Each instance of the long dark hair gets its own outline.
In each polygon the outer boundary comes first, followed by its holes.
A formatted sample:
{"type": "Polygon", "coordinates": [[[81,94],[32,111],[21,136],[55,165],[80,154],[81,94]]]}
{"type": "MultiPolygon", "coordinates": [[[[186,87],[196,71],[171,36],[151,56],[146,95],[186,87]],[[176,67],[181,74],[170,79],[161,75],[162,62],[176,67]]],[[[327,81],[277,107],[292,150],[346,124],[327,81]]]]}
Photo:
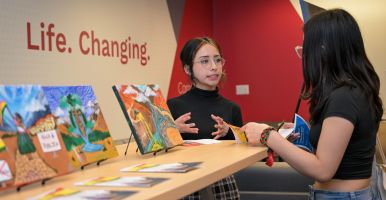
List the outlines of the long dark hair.
{"type": "Polygon", "coordinates": [[[223,57],[221,48],[217,42],[211,38],[207,37],[198,37],[190,40],[186,42],[180,54],[180,59],[184,68],[187,67],[190,73],[189,77],[193,84],[195,79],[193,72],[193,60],[195,57],[197,52],[200,48],[206,44],[209,44],[213,46],[218,50],[221,57],[223,57]]]}
{"type": "Polygon", "coordinates": [[[354,87],[359,87],[369,99],[371,110],[375,120],[380,121],[383,113],[382,102],[379,97],[380,81],[375,71],[366,54],[363,41],[359,27],[354,18],[347,12],[341,9],[334,9],[321,12],[310,18],[304,26],[304,31],[303,54],[302,58],[305,87],[303,91],[303,97],[310,100],[310,108],[311,120],[316,120],[319,116],[323,106],[327,99],[329,94],[335,89],[344,85],[348,85],[354,87]]]}

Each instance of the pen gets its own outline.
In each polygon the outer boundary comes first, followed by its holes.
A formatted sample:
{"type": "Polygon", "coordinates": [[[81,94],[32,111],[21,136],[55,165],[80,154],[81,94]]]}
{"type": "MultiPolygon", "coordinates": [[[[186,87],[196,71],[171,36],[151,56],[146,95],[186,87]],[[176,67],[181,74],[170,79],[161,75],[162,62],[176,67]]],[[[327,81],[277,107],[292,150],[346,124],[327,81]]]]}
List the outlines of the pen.
{"type": "Polygon", "coordinates": [[[283,121],[278,125],[277,130],[278,130],[286,123],[283,121]]]}

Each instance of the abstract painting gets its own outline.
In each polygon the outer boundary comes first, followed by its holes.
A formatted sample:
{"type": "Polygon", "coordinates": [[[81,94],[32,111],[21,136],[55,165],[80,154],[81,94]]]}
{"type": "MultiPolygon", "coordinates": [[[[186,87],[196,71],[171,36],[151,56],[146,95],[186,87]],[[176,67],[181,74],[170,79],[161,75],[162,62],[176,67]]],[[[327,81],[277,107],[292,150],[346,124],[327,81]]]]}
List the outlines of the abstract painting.
{"type": "Polygon", "coordinates": [[[136,85],[133,84],[129,85],[117,85],[113,86],[113,89],[129,124],[139,149],[142,154],[159,151],[164,149],[168,149],[178,145],[183,144],[182,138],[176,126],[158,85],[149,84],[151,85],[136,85]]]}

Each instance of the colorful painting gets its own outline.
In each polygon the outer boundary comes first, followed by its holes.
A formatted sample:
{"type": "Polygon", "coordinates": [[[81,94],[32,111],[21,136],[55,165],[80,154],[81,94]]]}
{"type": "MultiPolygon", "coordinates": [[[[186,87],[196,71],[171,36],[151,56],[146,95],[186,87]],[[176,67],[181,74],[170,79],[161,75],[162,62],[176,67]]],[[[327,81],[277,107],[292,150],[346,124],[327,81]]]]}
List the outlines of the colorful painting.
{"type": "Polygon", "coordinates": [[[165,149],[171,148],[175,146],[183,144],[182,138],[175,124],[172,116],[158,85],[114,85],[113,89],[129,124],[139,149],[142,154],[159,151],[165,149]]]}
{"type": "Polygon", "coordinates": [[[66,150],[69,152],[70,160],[73,166],[82,166],[114,157],[118,155],[108,128],[91,86],[53,86],[51,87],[43,87],[44,92],[48,102],[48,104],[56,119],[57,126],[65,145],[66,150]]]}
{"type": "Polygon", "coordinates": [[[0,190],[17,186],[18,187],[34,182],[51,178],[55,176],[61,175],[73,170],[68,159],[68,155],[61,137],[56,131],[55,119],[51,112],[41,87],[34,85],[21,85],[17,86],[0,86],[0,190]]]}

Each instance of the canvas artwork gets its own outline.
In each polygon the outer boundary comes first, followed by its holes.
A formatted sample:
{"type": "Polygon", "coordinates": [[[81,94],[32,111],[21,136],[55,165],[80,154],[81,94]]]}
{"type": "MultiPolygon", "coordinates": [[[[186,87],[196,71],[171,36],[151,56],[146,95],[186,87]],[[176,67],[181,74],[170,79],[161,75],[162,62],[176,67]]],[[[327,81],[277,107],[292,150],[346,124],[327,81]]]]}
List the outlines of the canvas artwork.
{"type": "Polygon", "coordinates": [[[18,187],[34,182],[47,179],[70,172],[73,168],[68,159],[68,154],[66,150],[62,139],[56,130],[55,118],[51,112],[41,87],[36,85],[17,85],[13,86],[0,86],[0,190],[17,186],[18,187]]]}
{"type": "Polygon", "coordinates": [[[158,85],[133,85],[116,85],[112,87],[114,91],[129,124],[139,149],[142,154],[159,151],[165,149],[171,148],[178,145],[183,144],[182,138],[175,124],[172,116],[158,85]]]}
{"type": "Polygon", "coordinates": [[[58,131],[63,139],[65,147],[69,154],[70,160],[73,166],[82,166],[114,157],[118,155],[108,128],[91,86],[51,86],[49,87],[43,87],[44,92],[48,102],[48,104],[56,119],[58,131]]]}

